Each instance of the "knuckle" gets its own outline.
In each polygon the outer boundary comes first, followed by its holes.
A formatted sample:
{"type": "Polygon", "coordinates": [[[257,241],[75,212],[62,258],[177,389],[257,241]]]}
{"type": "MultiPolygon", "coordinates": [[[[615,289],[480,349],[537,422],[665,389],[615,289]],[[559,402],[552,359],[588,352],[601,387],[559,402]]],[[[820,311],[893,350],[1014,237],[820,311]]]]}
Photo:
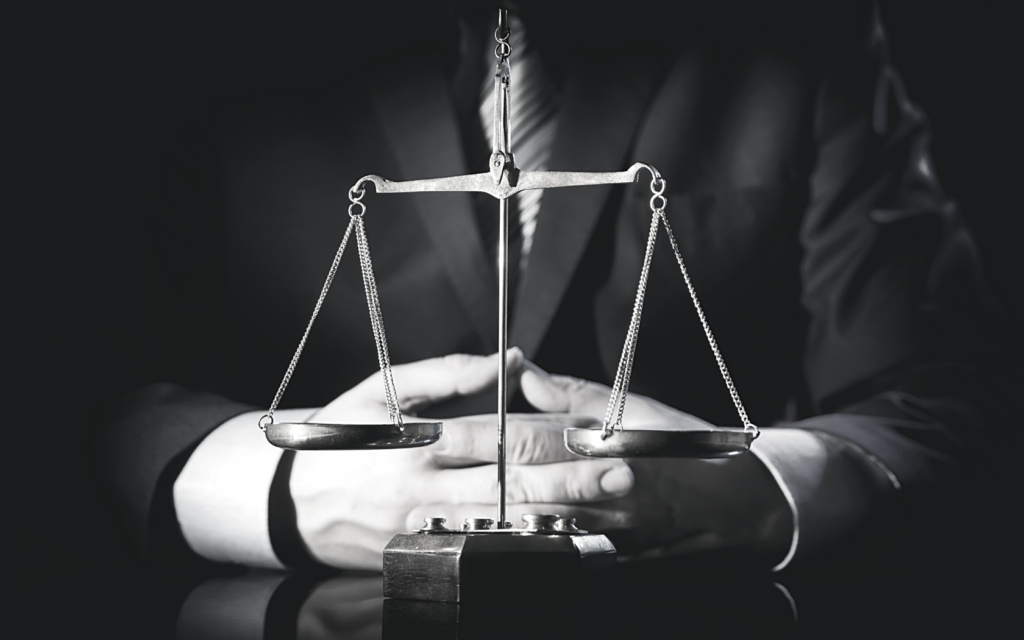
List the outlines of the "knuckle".
{"type": "Polygon", "coordinates": [[[589,493],[588,488],[589,482],[584,473],[577,471],[568,475],[564,483],[564,491],[566,499],[573,502],[580,501],[587,499],[589,493]]]}
{"type": "Polygon", "coordinates": [[[457,353],[449,354],[441,357],[441,363],[446,367],[450,369],[460,369],[468,365],[472,357],[467,354],[457,353]]]}
{"type": "Polygon", "coordinates": [[[516,430],[515,436],[512,443],[511,460],[516,463],[528,463],[537,457],[539,446],[537,433],[531,428],[522,428],[516,430]]]}
{"type": "Polygon", "coordinates": [[[557,380],[567,391],[574,392],[584,390],[588,384],[587,380],[571,376],[558,376],[557,380]]]}
{"type": "Polygon", "coordinates": [[[533,502],[529,487],[529,483],[525,480],[524,475],[520,470],[516,469],[511,471],[506,477],[506,490],[508,502],[523,503],[533,502]]]}

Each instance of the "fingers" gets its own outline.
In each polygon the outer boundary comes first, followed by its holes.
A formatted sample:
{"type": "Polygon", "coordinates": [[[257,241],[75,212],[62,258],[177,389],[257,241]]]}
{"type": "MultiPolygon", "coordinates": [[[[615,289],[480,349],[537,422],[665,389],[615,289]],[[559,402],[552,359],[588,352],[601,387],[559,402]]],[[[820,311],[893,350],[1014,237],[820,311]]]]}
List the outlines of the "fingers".
{"type": "MultiPolygon", "coordinates": [[[[507,418],[506,449],[506,462],[510,464],[542,464],[580,459],[565,448],[563,440],[564,429],[568,427],[585,428],[600,426],[600,422],[591,416],[568,414],[509,414],[507,418]]],[[[497,415],[491,414],[463,417],[445,420],[445,434],[438,443],[426,450],[440,467],[456,467],[497,461],[497,446],[496,435],[497,415]]]]}
{"type": "MultiPolygon", "coordinates": [[[[635,481],[630,467],[623,460],[604,459],[600,460],[581,460],[538,465],[510,465],[506,472],[506,503],[566,503],[589,502],[618,497],[629,493],[635,481]]],[[[476,503],[493,503],[496,498],[496,476],[494,464],[469,468],[438,470],[429,481],[420,487],[421,499],[417,502],[476,503]]]]}
{"type": "MultiPolygon", "coordinates": [[[[394,366],[392,370],[399,402],[405,409],[410,410],[461,395],[470,395],[481,392],[497,384],[499,355],[495,353],[488,356],[480,356],[464,354],[455,354],[394,366]]],[[[353,391],[359,394],[369,393],[375,397],[383,391],[379,372],[371,376],[359,384],[353,391]]],[[[524,359],[522,352],[519,348],[508,349],[506,360],[510,374],[517,375],[524,359]]]]}
{"type": "MultiPolygon", "coordinates": [[[[528,402],[541,411],[556,412],[569,412],[603,417],[610,397],[610,389],[602,384],[573,377],[549,374],[530,362],[524,361],[520,378],[521,389],[528,402]]],[[[673,430],[688,429],[705,429],[712,428],[711,424],[701,419],[639,394],[631,393],[628,397],[623,423],[634,428],[673,430]]]]}
{"type": "MultiPolygon", "coordinates": [[[[576,527],[590,531],[602,531],[628,528],[634,519],[632,513],[625,510],[598,506],[587,506],[551,503],[509,504],[506,511],[506,519],[515,529],[524,525],[523,514],[547,514],[576,519],[576,527]]],[[[451,529],[460,529],[467,518],[496,518],[494,503],[477,504],[434,504],[418,506],[411,510],[406,519],[407,530],[415,530],[423,527],[426,517],[442,517],[446,519],[445,526],[451,529]]]]}
{"type": "Polygon", "coordinates": [[[531,405],[542,411],[553,412],[566,412],[600,416],[604,414],[611,390],[601,384],[567,376],[549,374],[528,361],[523,363],[520,378],[522,392],[531,405]]]}

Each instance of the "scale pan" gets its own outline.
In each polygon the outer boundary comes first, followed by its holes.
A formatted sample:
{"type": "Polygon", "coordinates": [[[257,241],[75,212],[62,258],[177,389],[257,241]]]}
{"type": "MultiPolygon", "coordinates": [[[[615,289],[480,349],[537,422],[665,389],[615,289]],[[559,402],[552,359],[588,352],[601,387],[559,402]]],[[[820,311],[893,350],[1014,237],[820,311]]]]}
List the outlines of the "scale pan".
{"type": "Polygon", "coordinates": [[[577,454],[592,457],[611,457],[720,458],[736,456],[749,450],[753,437],[753,433],[737,428],[722,428],[711,430],[677,430],[673,431],[651,430],[616,430],[605,440],[601,439],[602,429],[569,428],[564,431],[564,441],[567,448],[577,454]]]}
{"type": "Polygon", "coordinates": [[[341,450],[386,449],[419,447],[434,444],[442,435],[442,422],[406,422],[401,429],[393,424],[333,424],[311,423],[280,423],[267,426],[265,434],[270,443],[281,448],[296,450],[341,450]]]}

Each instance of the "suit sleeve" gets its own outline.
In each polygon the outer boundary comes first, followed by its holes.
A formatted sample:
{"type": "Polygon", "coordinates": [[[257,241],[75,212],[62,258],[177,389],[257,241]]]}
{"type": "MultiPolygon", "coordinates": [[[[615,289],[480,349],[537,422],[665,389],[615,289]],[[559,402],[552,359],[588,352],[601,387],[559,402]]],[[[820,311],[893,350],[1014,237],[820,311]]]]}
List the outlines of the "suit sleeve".
{"type": "Polygon", "coordinates": [[[957,204],[943,193],[929,154],[931,135],[924,113],[909,100],[900,78],[891,65],[878,11],[866,11],[862,36],[836,47],[819,92],[813,128],[818,157],[810,179],[810,204],[801,228],[803,305],[810,317],[803,366],[806,390],[803,419],[792,426],[827,434],[848,443],[892,473],[906,521],[918,526],[944,519],[995,493],[1010,480],[1012,442],[1019,441],[1006,412],[1009,385],[1018,377],[999,350],[1007,327],[999,305],[985,282],[976,249],[957,204]]]}
{"type": "Polygon", "coordinates": [[[173,484],[191,454],[208,433],[227,420],[251,408],[212,394],[187,390],[173,384],[152,384],[121,398],[108,412],[96,440],[98,473],[112,498],[124,527],[140,554],[149,560],[158,561],[170,560],[188,552],[177,523],[172,497],[173,484]]]}

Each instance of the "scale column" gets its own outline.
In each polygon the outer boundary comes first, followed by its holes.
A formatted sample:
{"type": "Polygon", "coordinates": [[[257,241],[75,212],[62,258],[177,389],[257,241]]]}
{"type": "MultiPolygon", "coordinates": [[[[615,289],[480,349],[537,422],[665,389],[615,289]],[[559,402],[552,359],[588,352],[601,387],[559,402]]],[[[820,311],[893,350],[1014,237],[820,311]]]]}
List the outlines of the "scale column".
{"type": "MultiPolygon", "coordinates": [[[[507,351],[509,232],[509,202],[507,196],[499,198],[499,220],[498,261],[500,272],[498,280],[499,305],[498,314],[498,349],[499,355],[498,390],[497,513],[497,529],[504,529],[506,521],[506,465],[505,452],[507,417],[507,351]]],[[[495,34],[498,44],[495,53],[498,58],[495,76],[494,129],[492,164],[492,175],[497,183],[507,179],[508,171],[514,167],[510,149],[511,141],[509,110],[509,97],[510,71],[507,58],[512,51],[507,42],[510,35],[506,8],[498,8],[498,27],[495,34]]]]}
{"type": "Polygon", "coordinates": [[[501,198],[499,202],[499,228],[498,257],[501,271],[498,282],[499,296],[499,305],[498,316],[499,320],[498,333],[499,366],[498,379],[498,408],[497,494],[498,508],[497,517],[498,529],[504,529],[506,520],[506,464],[505,451],[507,416],[507,331],[508,301],[508,256],[509,234],[509,203],[507,198],[501,198]]]}

